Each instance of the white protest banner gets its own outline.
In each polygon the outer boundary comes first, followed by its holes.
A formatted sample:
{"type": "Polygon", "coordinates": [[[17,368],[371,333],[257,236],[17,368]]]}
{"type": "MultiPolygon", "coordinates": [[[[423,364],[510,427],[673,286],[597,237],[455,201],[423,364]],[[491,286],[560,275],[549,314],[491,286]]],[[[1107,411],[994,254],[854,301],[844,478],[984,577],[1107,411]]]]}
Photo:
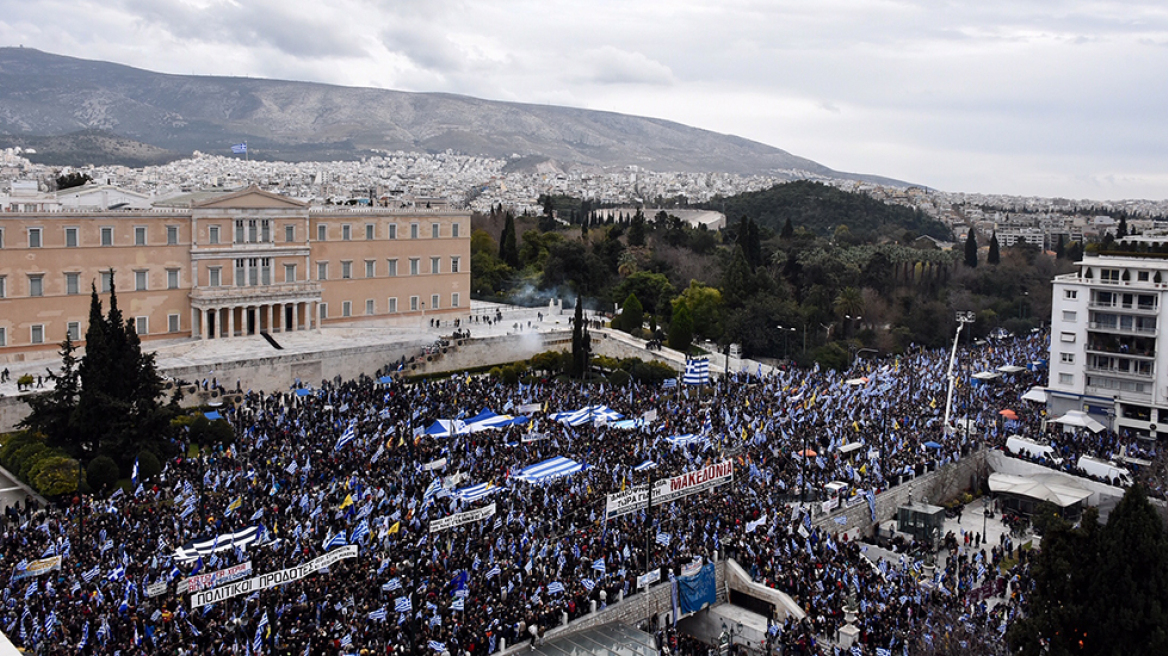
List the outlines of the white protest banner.
{"type": "Polygon", "coordinates": [[[548,439],[548,435],[545,433],[538,433],[530,432],[522,435],[520,440],[524,443],[527,443],[545,440],[548,439]]]}
{"type": "Polygon", "coordinates": [[[518,414],[523,415],[541,411],[543,405],[537,402],[535,403],[531,403],[520,405],[515,409],[518,414]]]}
{"type": "Polygon", "coordinates": [[[428,532],[433,533],[481,520],[496,515],[496,504],[493,502],[487,506],[461,513],[451,515],[432,521],[428,532]]]}
{"type": "Polygon", "coordinates": [[[210,573],[193,575],[179,582],[177,592],[181,594],[189,592],[195,592],[220,585],[252,574],[252,565],[251,560],[237,565],[210,573]]]}
{"type": "Polygon", "coordinates": [[[653,409],[646,411],[642,414],[642,418],[646,421],[654,421],[658,418],[658,413],[656,409],[653,409]]]}
{"type": "MultiPolygon", "coordinates": [[[[677,499],[733,481],[733,460],[726,460],[667,479],[662,479],[654,482],[651,501],[654,505],[668,503],[677,499]]],[[[650,500],[647,486],[641,485],[620,493],[608,494],[606,502],[606,519],[611,519],[646,508],[650,500]]]]}
{"type": "Polygon", "coordinates": [[[9,580],[14,581],[26,578],[39,576],[53,570],[60,570],[62,565],[62,556],[53,556],[53,557],[32,561],[28,563],[23,569],[15,567],[9,580]]]}
{"type": "Polygon", "coordinates": [[[164,580],[146,586],[146,596],[152,598],[165,593],[167,589],[167,582],[164,580]]]}
{"type": "Polygon", "coordinates": [[[425,464],[422,467],[424,471],[429,471],[440,470],[445,468],[447,464],[447,459],[443,457],[425,464]]]}
{"type": "Polygon", "coordinates": [[[216,588],[196,592],[191,595],[191,608],[194,609],[242,595],[248,594],[299,580],[345,559],[358,556],[358,548],[355,544],[338,548],[301,565],[273,572],[231,583],[216,588]]]}
{"type": "Polygon", "coordinates": [[[645,588],[652,584],[660,580],[660,569],[655,569],[643,575],[638,575],[637,580],[637,589],[645,588]]]}
{"type": "Polygon", "coordinates": [[[642,484],[621,492],[608,494],[606,502],[606,519],[611,519],[646,508],[648,500],[648,485],[642,484]]]}

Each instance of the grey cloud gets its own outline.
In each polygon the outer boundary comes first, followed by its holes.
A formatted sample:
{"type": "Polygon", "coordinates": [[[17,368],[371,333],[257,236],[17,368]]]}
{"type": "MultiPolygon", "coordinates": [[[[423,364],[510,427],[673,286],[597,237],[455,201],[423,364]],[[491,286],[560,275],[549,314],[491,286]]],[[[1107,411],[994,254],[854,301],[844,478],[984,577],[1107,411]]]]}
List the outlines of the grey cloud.
{"type": "Polygon", "coordinates": [[[580,80],[601,84],[630,84],[671,85],[676,81],[672,70],[667,66],[638,52],[633,52],[610,46],[606,46],[583,53],[582,59],[584,67],[580,80]]]}
{"type": "Polygon", "coordinates": [[[203,9],[192,7],[177,0],[125,0],[123,5],[127,11],[138,16],[140,21],[163,28],[177,38],[244,46],[265,45],[291,56],[301,58],[356,57],[367,55],[366,51],[343,23],[331,24],[327,21],[310,20],[289,10],[288,5],[278,0],[252,0],[239,4],[219,4],[203,9]]]}

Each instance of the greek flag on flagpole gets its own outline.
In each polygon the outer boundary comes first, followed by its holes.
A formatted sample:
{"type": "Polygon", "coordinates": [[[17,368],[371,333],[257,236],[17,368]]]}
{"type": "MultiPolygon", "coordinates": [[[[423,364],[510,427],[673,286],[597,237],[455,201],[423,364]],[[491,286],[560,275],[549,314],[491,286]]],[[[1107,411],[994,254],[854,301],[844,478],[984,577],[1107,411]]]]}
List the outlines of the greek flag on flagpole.
{"type": "Polygon", "coordinates": [[[360,541],[360,539],[369,535],[370,533],[370,528],[368,523],[368,519],[363,519],[353,531],[351,538],[351,541],[355,543],[360,541]]]}
{"type": "Polygon", "coordinates": [[[659,532],[656,537],[657,544],[664,546],[669,546],[671,539],[671,535],[663,532],[659,532]]]}
{"type": "Polygon", "coordinates": [[[371,620],[381,621],[385,621],[387,617],[387,611],[384,606],[379,609],[368,614],[368,618],[371,620]]]}
{"type": "Polygon", "coordinates": [[[688,385],[700,385],[709,383],[709,362],[708,358],[687,360],[683,382],[688,385]]]}
{"type": "Polygon", "coordinates": [[[606,566],[605,561],[601,558],[597,558],[594,562],[591,568],[602,573],[602,574],[606,572],[606,566]]]}
{"type": "Polygon", "coordinates": [[[325,542],[323,550],[328,551],[336,547],[345,546],[348,544],[345,532],[343,530],[325,542]]]}
{"type": "Polygon", "coordinates": [[[407,595],[395,599],[395,611],[401,613],[406,613],[412,611],[412,603],[410,597],[407,595]]]}
{"type": "Polygon", "coordinates": [[[232,145],[231,149],[233,154],[243,154],[247,153],[247,146],[246,142],[236,144],[232,145]]]}
{"type": "Polygon", "coordinates": [[[499,566],[495,565],[486,573],[486,577],[488,580],[492,578],[501,574],[501,570],[499,566]]]}
{"type": "Polygon", "coordinates": [[[137,458],[136,459],[132,471],[131,479],[132,485],[135,489],[139,483],[139,462],[137,458]]]}
{"type": "Polygon", "coordinates": [[[355,422],[351,422],[346,429],[336,444],[335,451],[339,451],[340,450],[349,443],[356,439],[356,426],[355,422]]]}

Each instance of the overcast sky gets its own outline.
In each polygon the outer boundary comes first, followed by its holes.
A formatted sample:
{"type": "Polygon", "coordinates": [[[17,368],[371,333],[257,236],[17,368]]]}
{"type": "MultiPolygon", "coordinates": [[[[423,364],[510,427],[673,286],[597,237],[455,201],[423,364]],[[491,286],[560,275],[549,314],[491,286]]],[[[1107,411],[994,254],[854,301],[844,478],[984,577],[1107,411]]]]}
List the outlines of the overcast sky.
{"type": "Polygon", "coordinates": [[[1087,198],[1168,198],[1168,3],[1161,1],[910,0],[653,0],[507,1],[458,2],[439,0],[0,0],[0,42],[172,73],[255,76],[416,91],[443,91],[492,99],[564,105],[659,117],[767,143],[839,170],[883,175],[946,190],[1087,198]]]}

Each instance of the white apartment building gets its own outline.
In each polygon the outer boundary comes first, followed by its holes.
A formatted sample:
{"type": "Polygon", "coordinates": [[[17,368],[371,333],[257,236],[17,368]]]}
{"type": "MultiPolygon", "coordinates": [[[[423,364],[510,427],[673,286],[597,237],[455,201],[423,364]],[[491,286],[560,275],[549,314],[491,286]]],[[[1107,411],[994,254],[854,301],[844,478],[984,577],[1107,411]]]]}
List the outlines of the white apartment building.
{"type": "Polygon", "coordinates": [[[1055,417],[1069,410],[1083,410],[1114,430],[1126,429],[1139,436],[1155,438],[1158,432],[1168,432],[1168,344],[1159,344],[1159,326],[1166,323],[1165,293],[1168,289],[1168,261],[1164,255],[1128,253],[1112,255],[1089,255],[1077,264],[1076,272],[1055,277],[1053,284],[1048,411],[1055,417]]]}

